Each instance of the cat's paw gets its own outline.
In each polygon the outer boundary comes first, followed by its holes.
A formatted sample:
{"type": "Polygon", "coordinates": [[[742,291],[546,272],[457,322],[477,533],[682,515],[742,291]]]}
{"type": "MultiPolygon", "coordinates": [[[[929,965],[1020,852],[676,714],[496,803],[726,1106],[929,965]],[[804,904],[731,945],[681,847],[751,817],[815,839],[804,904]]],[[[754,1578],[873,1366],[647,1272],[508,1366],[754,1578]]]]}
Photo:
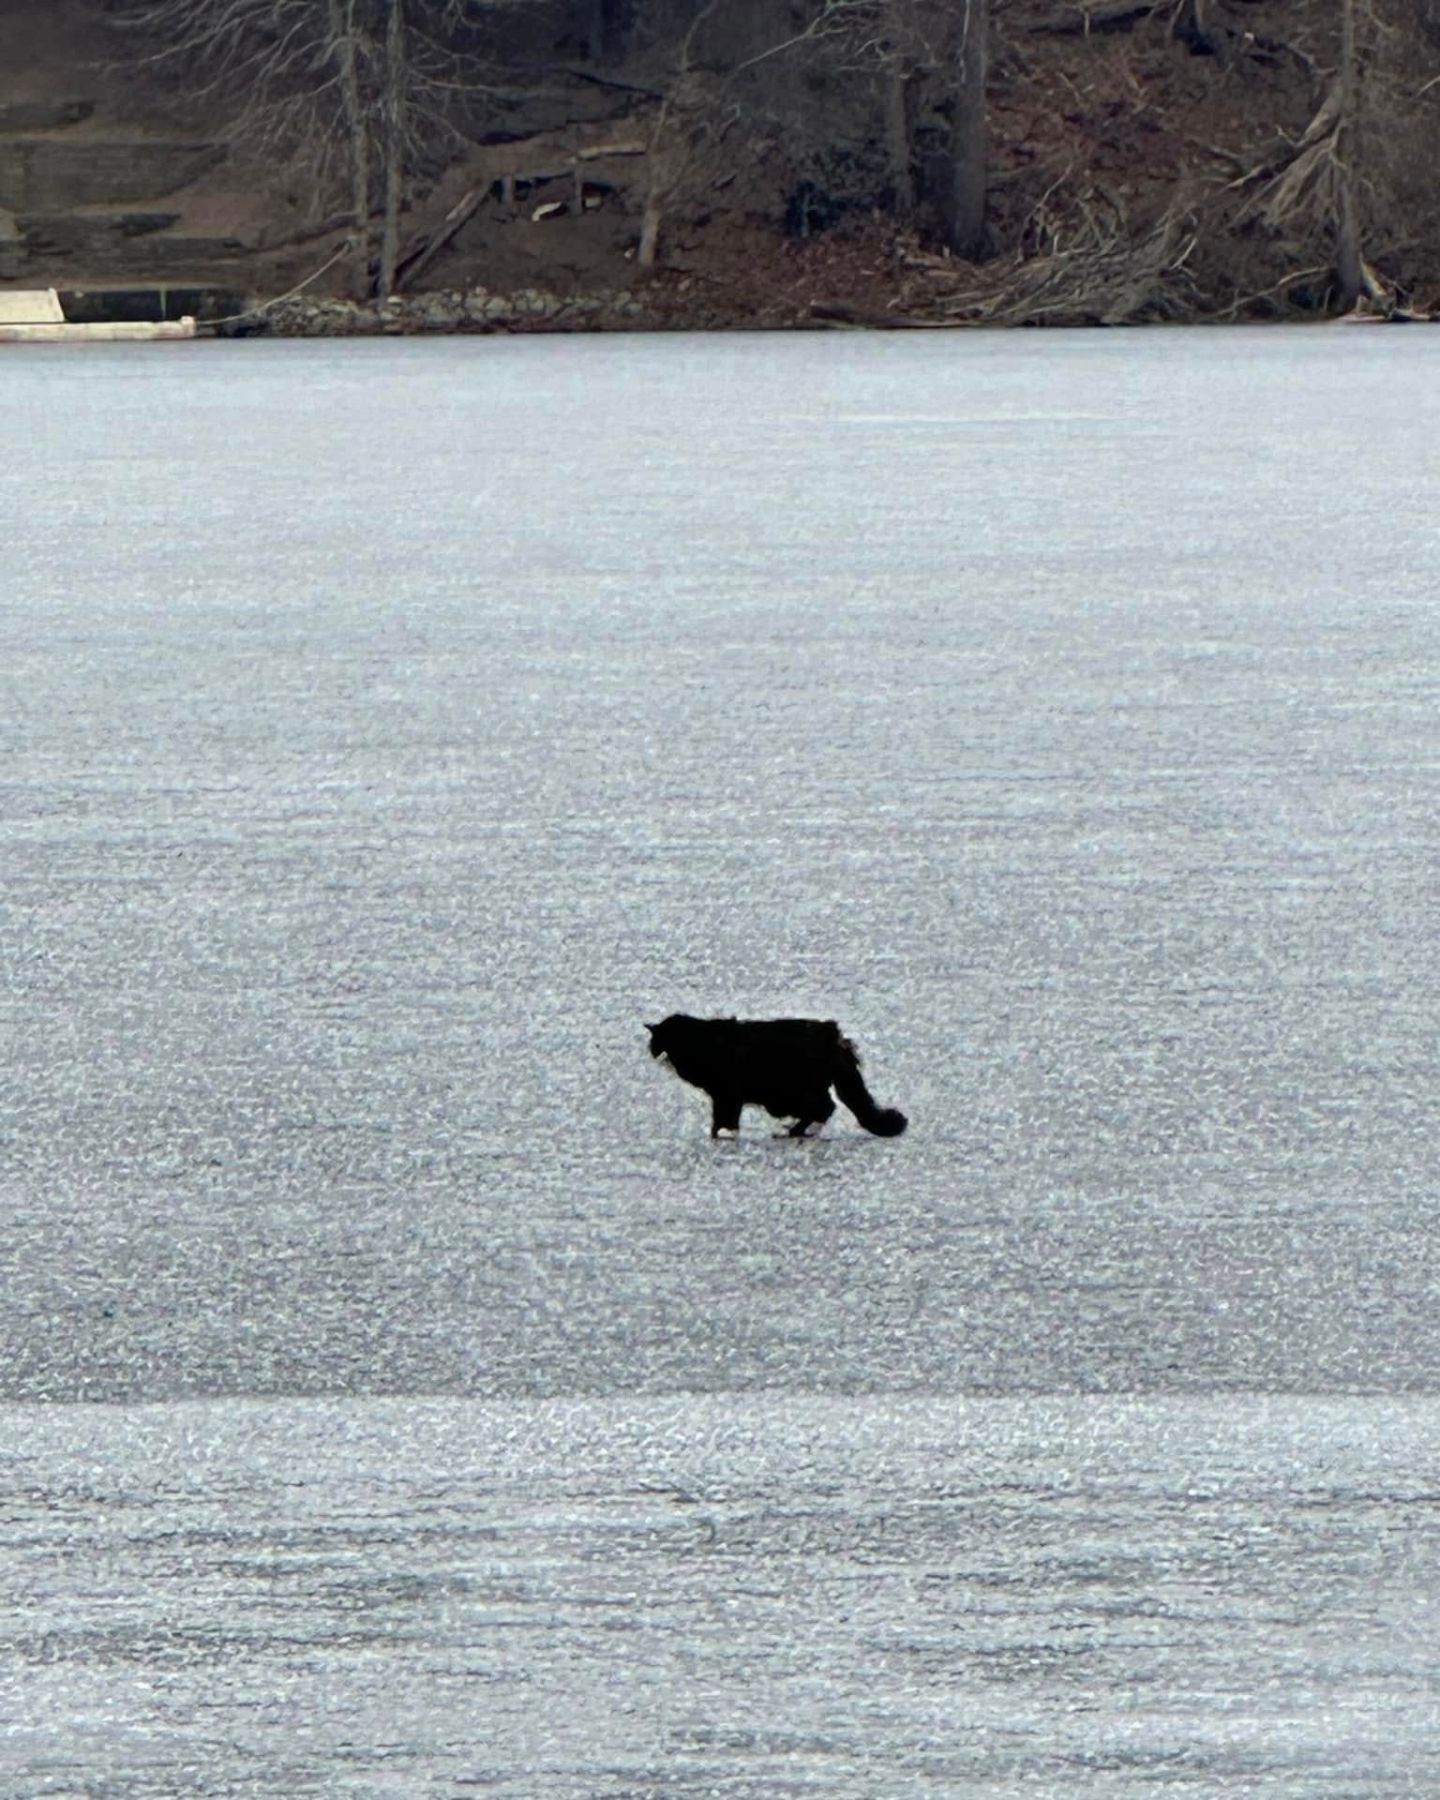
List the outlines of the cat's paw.
{"type": "Polygon", "coordinates": [[[713,1134],[714,1140],[735,1140],[740,1135],[736,1129],[723,1127],[716,1130],[713,1134]]]}

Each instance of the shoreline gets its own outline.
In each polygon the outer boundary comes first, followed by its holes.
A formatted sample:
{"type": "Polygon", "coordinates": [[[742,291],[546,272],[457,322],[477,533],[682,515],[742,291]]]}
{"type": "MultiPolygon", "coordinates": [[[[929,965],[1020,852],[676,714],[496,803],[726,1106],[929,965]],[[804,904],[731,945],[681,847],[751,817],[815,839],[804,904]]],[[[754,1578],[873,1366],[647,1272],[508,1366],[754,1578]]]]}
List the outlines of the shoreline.
{"type": "MultiPolygon", "coordinates": [[[[673,295],[648,300],[629,290],[563,295],[537,287],[504,293],[476,287],[466,291],[452,289],[365,303],[325,296],[262,302],[231,318],[198,322],[200,336],[233,339],[252,337],[317,338],[477,335],[853,330],[890,332],[1021,328],[1006,321],[981,318],[929,318],[895,314],[889,316],[817,302],[806,308],[757,313],[740,307],[676,305],[673,295]]],[[[1112,320],[1078,317],[1056,319],[1049,329],[1104,329],[1124,325],[1166,325],[1425,324],[1440,323],[1440,315],[1397,308],[1382,310],[1364,302],[1347,314],[1217,316],[1156,320],[1112,320]]]]}

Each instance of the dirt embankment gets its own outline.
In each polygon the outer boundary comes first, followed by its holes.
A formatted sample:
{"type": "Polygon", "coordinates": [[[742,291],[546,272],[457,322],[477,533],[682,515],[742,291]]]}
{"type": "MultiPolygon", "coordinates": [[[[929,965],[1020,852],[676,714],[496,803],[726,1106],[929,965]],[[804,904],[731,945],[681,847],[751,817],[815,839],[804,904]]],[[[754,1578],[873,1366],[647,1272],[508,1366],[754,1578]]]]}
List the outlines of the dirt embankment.
{"type": "MultiPolygon", "coordinates": [[[[654,34],[582,51],[562,29],[567,0],[556,0],[500,100],[487,100],[459,133],[415,159],[400,227],[399,304],[385,308],[366,295],[374,265],[358,268],[342,170],[244,127],[236,95],[205,94],[124,19],[125,0],[8,0],[6,60],[0,75],[0,283],[78,288],[141,282],[211,284],[255,304],[293,297],[241,322],[241,329],[344,330],[599,328],[634,325],[1056,323],[1271,316],[1371,307],[1422,311],[1440,297],[1440,195],[1424,175],[1440,122],[1440,59],[1414,0],[1404,18],[1380,20],[1373,0],[1345,86],[1335,21],[1346,0],[993,0],[986,105],[988,140],[985,254],[967,261],[945,252],[943,222],[921,197],[907,213],[885,168],[883,79],[810,42],[765,64],[766,86],[727,87],[723,68],[678,130],[676,44],[654,34]],[[653,266],[640,266],[643,230],[662,195],[664,231],[653,266]]],[[[948,101],[917,76],[909,90],[916,172],[944,155],[948,101]]]]}

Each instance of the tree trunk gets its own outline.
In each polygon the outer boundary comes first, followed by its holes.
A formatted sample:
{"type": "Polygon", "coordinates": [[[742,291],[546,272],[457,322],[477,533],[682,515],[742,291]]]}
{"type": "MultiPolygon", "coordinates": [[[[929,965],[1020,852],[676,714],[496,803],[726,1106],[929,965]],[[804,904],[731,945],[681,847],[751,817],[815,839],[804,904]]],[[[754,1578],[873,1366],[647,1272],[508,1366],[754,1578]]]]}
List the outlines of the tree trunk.
{"type": "Polygon", "coordinates": [[[647,197],[642,217],[642,226],[637,259],[640,267],[648,269],[655,267],[658,260],[660,234],[663,217],[663,205],[658,196],[653,194],[647,197]]]}
{"type": "Polygon", "coordinates": [[[885,137],[894,217],[903,225],[909,225],[913,219],[916,197],[911,154],[911,134],[909,114],[908,73],[898,59],[882,76],[884,105],[885,137]]]}
{"type": "Polygon", "coordinates": [[[1336,194],[1335,236],[1336,240],[1335,277],[1338,309],[1346,313],[1355,306],[1366,286],[1357,195],[1357,128],[1360,84],[1356,27],[1356,0],[1341,0],[1340,35],[1340,59],[1338,75],[1338,116],[1334,146],[1336,194]]]}
{"type": "Polygon", "coordinates": [[[602,62],[611,51],[615,25],[613,0],[586,0],[582,38],[586,59],[595,63],[602,62]]]}
{"type": "Polygon", "coordinates": [[[393,291],[399,251],[400,216],[404,197],[406,101],[406,41],[405,0],[387,0],[383,110],[384,144],[384,210],[378,290],[380,298],[387,299],[393,291]]]}
{"type": "Polygon", "coordinates": [[[893,213],[899,223],[907,226],[913,223],[917,200],[913,138],[912,104],[916,65],[914,28],[910,10],[911,0],[887,0],[882,18],[883,37],[880,46],[883,59],[880,74],[886,156],[890,177],[893,213]]]}
{"type": "Polygon", "coordinates": [[[343,111],[348,142],[351,183],[351,203],[354,231],[355,288],[359,298],[369,294],[371,245],[370,210],[369,127],[361,100],[353,0],[330,0],[329,8],[331,40],[340,66],[343,111]]]}
{"type": "Polygon", "coordinates": [[[951,154],[951,186],[948,224],[950,245],[962,258],[977,259],[984,253],[988,152],[986,89],[990,0],[963,0],[957,48],[951,154]]]}
{"type": "Polygon", "coordinates": [[[1208,15],[1209,0],[1184,0],[1184,4],[1176,9],[1172,25],[1173,35],[1190,47],[1192,53],[1215,55],[1220,53],[1221,43],[1211,31],[1208,15]]]}
{"type": "Polygon", "coordinates": [[[651,269],[658,264],[660,237],[664,216],[672,195],[671,163],[675,152],[671,142],[673,89],[662,102],[651,131],[646,154],[646,188],[637,258],[640,268],[651,269]]]}

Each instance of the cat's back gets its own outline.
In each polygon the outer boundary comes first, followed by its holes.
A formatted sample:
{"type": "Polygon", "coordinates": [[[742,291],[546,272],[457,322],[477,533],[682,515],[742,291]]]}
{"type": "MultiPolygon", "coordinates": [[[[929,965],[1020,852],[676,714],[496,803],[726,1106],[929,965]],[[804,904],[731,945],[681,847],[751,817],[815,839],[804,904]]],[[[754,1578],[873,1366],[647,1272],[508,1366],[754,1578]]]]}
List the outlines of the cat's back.
{"type": "Polygon", "coordinates": [[[657,1046],[665,1051],[682,1077],[703,1084],[712,1081],[764,1079],[771,1071],[819,1070],[831,1067],[843,1041],[837,1022],[802,1018],[758,1020],[726,1017],[702,1019],[687,1015],[672,1015],[657,1031],[657,1046]]]}
{"type": "Polygon", "coordinates": [[[791,1061],[825,1062],[834,1055],[841,1041],[841,1033],[837,1022],[802,1018],[782,1018],[771,1020],[731,1021],[737,1030],[733,1042],[738,1052],[752,1059],[770,1059],[781,1058],[791,1061]]]}

